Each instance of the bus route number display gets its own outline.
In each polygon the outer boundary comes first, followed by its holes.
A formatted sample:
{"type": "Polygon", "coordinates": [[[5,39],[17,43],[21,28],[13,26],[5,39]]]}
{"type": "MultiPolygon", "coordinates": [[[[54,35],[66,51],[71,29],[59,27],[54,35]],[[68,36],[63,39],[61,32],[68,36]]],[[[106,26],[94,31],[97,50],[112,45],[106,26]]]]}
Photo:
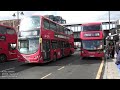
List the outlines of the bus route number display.
{"type": "Polygon", "coordinates": [[[100,33],[88,33],[84,34],[84,37],[99,37],[100,35],[100,33]]]}

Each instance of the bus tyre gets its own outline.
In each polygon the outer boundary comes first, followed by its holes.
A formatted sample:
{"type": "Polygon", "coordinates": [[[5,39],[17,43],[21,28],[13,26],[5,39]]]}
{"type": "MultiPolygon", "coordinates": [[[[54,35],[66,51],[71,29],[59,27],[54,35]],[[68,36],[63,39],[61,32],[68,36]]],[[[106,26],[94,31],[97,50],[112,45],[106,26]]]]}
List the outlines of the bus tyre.
{"type": "Polygon", "coordinates": [[[6,55],[2,54],[1,56],[0,54],[0,62],[5,62],[7,59],[6,55]]]}
{"type": "Polygon", "coordinates": [[[53,61],[56,61],[57,59],[57,55],[55,54],[54,53],[53,61]]]}

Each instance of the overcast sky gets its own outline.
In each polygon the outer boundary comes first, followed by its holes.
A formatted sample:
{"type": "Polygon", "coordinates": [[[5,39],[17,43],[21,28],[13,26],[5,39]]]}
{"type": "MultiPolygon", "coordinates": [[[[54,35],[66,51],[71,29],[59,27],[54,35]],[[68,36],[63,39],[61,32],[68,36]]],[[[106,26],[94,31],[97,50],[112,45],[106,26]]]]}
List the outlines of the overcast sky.
{"type": "MultiPolygon", "coordinates": [[[[108,21],[109,17],[108,19],[108,11],[23,11],[24,13],[23,17],[21,14],[20,17],[20,18],[24,18],[24,17],[37,14],[42,15],[49,15],[54,14],[52,15],[62,16],[64,20],[65,19],[67,22],[68,23],[78,23],[85,22],[100,21],[105,21],[103,20],[107,21],[106,20],[108,21]]],[[[4,20],[13,19],[18,18],[16,17],[11,16],[15,13],[17,12],[15,11],[0,11],[0,20],[4,20]]],[[[116,20],[120,19],[120,11],[111,11],[111,15],[109,16],[111,16],[111,20],[116,20]]]]}

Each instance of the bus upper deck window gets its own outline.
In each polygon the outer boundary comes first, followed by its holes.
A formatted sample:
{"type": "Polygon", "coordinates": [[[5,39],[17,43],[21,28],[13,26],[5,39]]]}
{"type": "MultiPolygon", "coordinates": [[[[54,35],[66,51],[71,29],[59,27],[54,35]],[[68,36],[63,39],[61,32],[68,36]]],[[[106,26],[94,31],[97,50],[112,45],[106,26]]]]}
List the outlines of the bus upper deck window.
{"type": "Polygon", "coordinates": [[[0,26],[0,34],[6,34],[6,28],[2,26],[0,26]]]}
{"type": "Polygon", "coordinates": [[[15,31],[12,29],[7,29],[7,34],[12,34],[10,35],[15,34],[15,31]]]}

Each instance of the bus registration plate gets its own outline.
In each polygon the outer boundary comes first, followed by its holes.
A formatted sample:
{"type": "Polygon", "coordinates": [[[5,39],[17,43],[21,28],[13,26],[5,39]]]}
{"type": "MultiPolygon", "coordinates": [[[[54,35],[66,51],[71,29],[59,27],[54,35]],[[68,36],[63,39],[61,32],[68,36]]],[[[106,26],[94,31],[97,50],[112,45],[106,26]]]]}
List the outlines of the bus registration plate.
{"type": "Polygon", "coordinates": [[[90,57],[96,57],[94,55],[90,55],[90,57]]]}

